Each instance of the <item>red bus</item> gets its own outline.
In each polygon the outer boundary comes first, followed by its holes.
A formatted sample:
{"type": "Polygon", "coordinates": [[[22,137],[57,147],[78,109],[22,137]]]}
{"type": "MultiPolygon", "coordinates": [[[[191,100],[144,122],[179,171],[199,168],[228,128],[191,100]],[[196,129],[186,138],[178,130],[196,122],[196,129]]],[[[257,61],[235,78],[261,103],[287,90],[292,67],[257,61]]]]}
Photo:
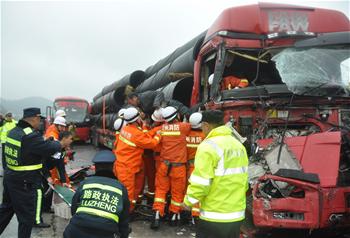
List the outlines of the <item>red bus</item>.
{"type": "Polygon", "coordinates": [[[75,135],[74,140],[87,142],[90,138],[90,123],[89,114],[90,107],[88,101],[84,99],[75,97],[59,97],[54,100],[54,111],[61,109],[65,111],[66,115],[67,124],[71,123],[76,126],[75,131],[75,135]]]}

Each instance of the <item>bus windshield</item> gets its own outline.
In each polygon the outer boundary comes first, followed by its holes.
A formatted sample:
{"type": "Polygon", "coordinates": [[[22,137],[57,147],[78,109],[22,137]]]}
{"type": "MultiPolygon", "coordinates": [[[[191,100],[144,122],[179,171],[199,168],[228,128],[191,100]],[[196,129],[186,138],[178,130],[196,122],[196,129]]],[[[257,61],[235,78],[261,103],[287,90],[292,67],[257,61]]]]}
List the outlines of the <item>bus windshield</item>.
{"type": "Polygon", "coordinates": [[[56,111],[60,109],[64,110],[66,113],[66,119],[68,123],[71,122],[75,123],[79,122],[83,122],[86,117],[88,109],[88,103],[85,101],[64,100],[58,100],[60,101],[55,101],[54,106],[54,108],[56,111]]]}

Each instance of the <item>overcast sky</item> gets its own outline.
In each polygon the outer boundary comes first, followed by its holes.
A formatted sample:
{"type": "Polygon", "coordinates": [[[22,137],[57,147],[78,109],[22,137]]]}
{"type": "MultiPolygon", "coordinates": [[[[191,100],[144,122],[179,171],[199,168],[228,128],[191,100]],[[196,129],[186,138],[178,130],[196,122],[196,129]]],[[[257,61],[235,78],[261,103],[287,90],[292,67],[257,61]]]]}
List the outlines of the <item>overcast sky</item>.
{"type": "MultiPolygon", "coordinates": [[[[51,100],[58,96],[77,96],[91,100],[104,86],[113,82],[119,78],[138,69],[144,70],[209,27],[223,10],[232,6],[247,4],[257,2],[248,0],[117,0],[112,1],[6,1],[1,1],[1,80],[0,97],[8,99],[16,99],[31,96],[38,96],[45,97],[51,100]]],[[[343,12],[349,17],[350,6],[348,1],[308,1],[286,0],[281,2],[288,2],[294,4],[336,9],[343,12]]]]}

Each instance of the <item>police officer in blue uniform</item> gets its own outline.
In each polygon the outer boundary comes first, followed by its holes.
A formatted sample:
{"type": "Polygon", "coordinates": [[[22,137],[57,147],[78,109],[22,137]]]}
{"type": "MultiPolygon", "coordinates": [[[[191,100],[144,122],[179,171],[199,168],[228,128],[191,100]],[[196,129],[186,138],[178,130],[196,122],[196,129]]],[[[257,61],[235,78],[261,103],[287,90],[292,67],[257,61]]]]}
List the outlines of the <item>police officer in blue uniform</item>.
{"type": "Polygon", "coordinates": [[[113,173],[113,164],[116,159],[114,154],[110,151],[104,150],[96,154],[92,161],[95,164],[96,172],[95,176],[87,178],[77,190],[73,198],[71,211],[73,216],[70,221],[64,232],[64,238],[75,238],[79,237],[90,238],[128,238],[129,234],[129,206],[130,206],[126,188],[117,180],[113,173]]]}
{"type": "Polygon", "coordinates": [[[18,238],[29,238],[34,224],[40,222],[40,218],[42,195],[41,185],[42,179],[42,171],[43,163],[42,158],[47,158],[60,151],[62,146],[60,142],[44,140],[42,136],[37,130],[40,124],[41,117],[40,108],[28,108],[23,110],[23,118],[18,123],[16,127],[9,132],[5,145],[5,154],[6,168],[3,181],[4,187],[2,204],[0,206],[0,236],[15,213],[19,222],[18,231],[18,238]]]}

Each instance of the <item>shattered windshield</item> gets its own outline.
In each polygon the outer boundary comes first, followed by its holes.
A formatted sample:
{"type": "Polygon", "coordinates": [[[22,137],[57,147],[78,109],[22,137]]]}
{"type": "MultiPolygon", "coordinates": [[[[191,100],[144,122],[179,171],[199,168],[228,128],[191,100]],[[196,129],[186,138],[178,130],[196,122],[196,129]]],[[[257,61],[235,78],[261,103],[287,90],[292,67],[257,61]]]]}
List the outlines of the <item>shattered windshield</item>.
{"type": "Polygon", "coordinates": [[[314,48],[302,49],[290,48],[283,50],[273,57],[272,60],[275,61],[277,70],[278,70],[282,80],[287,86],[289,90],[296,94],[314,96],[349,96],[350,89],[349,66],[350,51],[349,47],[345,48],[314,48]]]}

